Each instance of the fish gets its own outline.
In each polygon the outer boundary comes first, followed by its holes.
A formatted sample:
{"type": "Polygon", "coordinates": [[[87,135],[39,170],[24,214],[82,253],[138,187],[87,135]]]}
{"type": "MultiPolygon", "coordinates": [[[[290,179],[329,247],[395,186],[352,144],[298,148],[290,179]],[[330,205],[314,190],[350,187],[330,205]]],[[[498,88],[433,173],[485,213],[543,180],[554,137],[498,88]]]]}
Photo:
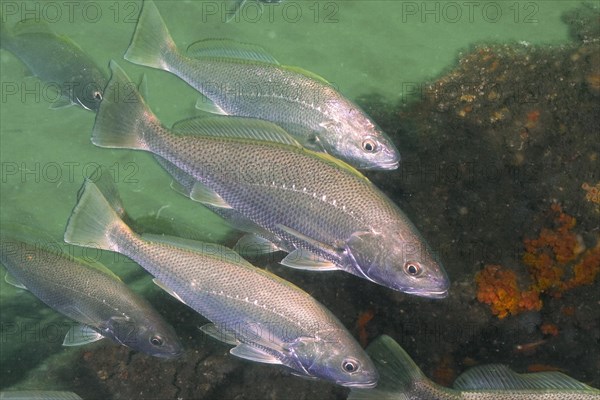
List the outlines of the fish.
{"type": "Polygon", "coordinates": [[[490,364],[472,367],[457,378],[452,388],[440,386],[428,379],[400,345],[387,335],[382,335],[369,345],[367,351],[378,368],[381,377],[377,388],[370,390],[352,389],[347,400],[407,400],[411,399],[434,400],[545,400],[600,400],[600,391],[559,372],[545,372],[518,374],[502,364],[490,364]]]}
{"type": "Polygon", "coordinates": [[[201,327],[203,333],[234,346],[229,353],[255,362],[284,365],[296,375],[308,378],[319,378],[349,387],[373,387],[378,379],[372,363],[362,348],[334,315],[303,290],[271,273],[254,266],[229,249],[219,245],[157,235],[137,235],[120,218],[110,194],[114,190],[106,190],[106,181],[99,187],[87,178],[80,192],[79,198],[66,227],[64,238],[67,243],[92,243],[102,249],[119,252],[138,263],[155,278],[155,283],[182,302],[212,322],[201,327]]]}
{"type": "Polygon", "coordinates": [[[284,248],[291,251],[280,263],[290,267],[318,271],[342,270],[395,290],[424,297],[442,298],[448,295],[449,280],[443,267],[423,237],[404,213],[366,177],[349,165],[329,155],[305,149],[281,128],[267,121],[237,117],[192,118],[176,123],[171,130],[164,127],[146,104],[122,69],[113,60],[110,65],[112,76],[96,118],[92,134],[92,142],[99,147],[145,150],[159,156],[171,163],[195,180],[192,196],[197,200],[218,208],[235,210],[245,218],[282,241],[284,248]]]}
{"type": "Polygon", "coordinates": [[[147,301],[128,288],[114,273],[98,262],[79,259],[63,252],[58,243],[52,243],[42,238],[38,239],[32,228],[24,227],[14,227],[9,231],[4,229],[0,234],[0,262],[8,271],[5,280],[12,285],[29,291],[48,306],[79,323],[71,327],[64,338],[63,346],[77,346],[108,338],[115,342],[152,356],[164,358],[175,358],[183,353],[183,348],[174,330],[152,307],[147,301]]]}
{"type": "Polygon", "coordinates": [[[27,391],[0,391],[0,400],[81,400],[83,399],[74,392],[60,391],[50,391],[32,390],[27,391]]]}
{"type": "Polygon", "coordinates": [[[56,86],[59,98],[50,106],[55,109],[76,105],[93,112],[98,109],[108,77],[105,71],[98,66],[86,52],[68,37],[52,32],[46,23],[37,19],[27,19],[20,22],[11,30],[5,27],[4,20],[0,14],[0,47],[10,52],[26,65],[28,71],[49,85],[56,86]]]}
{"type": "Polygon", "coordinates": [[[283,66],[258,46],[226,40],[203,40],[190,47],[186,55],[179,51],[155,5],[151,0],[144,3],[131,43],[123,57],[132,63],[165,70],[175,74],[197,90],[203,95],[196,105],[204,111],[217,114],[257,118],[274,122],[291,134],[305,147],[330,154],[360,169],[392,170],[398,168],[400,156],[394,144],[360,107],[345,97],[323,78],[297,67],[283,66]]]}

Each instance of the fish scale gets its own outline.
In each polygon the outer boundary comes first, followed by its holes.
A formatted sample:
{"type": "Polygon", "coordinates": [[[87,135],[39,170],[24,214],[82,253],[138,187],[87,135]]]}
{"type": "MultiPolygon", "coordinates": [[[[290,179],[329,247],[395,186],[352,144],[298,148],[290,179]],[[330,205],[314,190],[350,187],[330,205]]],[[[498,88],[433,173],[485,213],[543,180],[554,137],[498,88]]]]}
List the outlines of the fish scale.
{"type": "Polygon", "coordinates": [[[27,289],[46,304],[70,318],[91,327],[97,332],[118,342],[153,355],[162,356],[175,356],[182,351],[174,330],[165,323],[148,302],[135,294],[117,277],[109,272],[100,271],[98,267],[86,265],[81,261],[35,243],[28,243],[15,238],[5,233],[0,239],[2,247],[0,254],[0,261],[21,284],[25,285],[27,289]],[[148,339],[152,334],[145,336],[144,331],[156,332],[167,342],[163,349],[151,346],[148,339]],[[135,336],[130,338],[126,335],[133,327],[135,336]],[[115,320],[123,319],[123,325],[116,324],[115,320]]]}
{"type": "MultiPolygon", "coordinates": [[[[197,253],[187,250],[145,241],[115,229],[111,234],[113,244],[119,251],[145,266],[150,273],[180,296],[186,304],[212,321],[217,321],[225,327],[233,326],[237,323],[258,323],[263,326],[285,326],[291,337],[313,336],[315,332],[315,320],[320,324],[319,330],[339,329],[340,322],[309,295],[290,283],[262,270],[258,269],[239,258],[239,262],[224,261],[214,256],[199,257],[197,253]]],[[[284,338],[278,338],[281,343],[285,342],[284,338]]]]}

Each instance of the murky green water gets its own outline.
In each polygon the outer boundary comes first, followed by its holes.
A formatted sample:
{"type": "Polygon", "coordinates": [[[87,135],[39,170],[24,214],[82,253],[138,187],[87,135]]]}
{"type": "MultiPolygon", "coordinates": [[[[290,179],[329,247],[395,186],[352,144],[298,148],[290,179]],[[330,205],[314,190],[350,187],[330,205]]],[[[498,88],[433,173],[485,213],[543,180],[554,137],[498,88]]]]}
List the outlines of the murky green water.
{"type": "MultiPolygon", "coordinates": [[[[423,82],[438,77],[453,67],[459,55],[478,43],[527,43],[531,45],[558,45],[569,41],[567,27],[561,20],[562,13],[577,6],[575,1],[480,1],[468,2],[335,0],[331,1],[291,1],[259,7],[251,1],[232,22],[223,23],[223,4],[213,1],[156,1],[157,5],[176,42],[183,48],[198,40],[206,38],[228,38],[262,45],[283,64],[296,65],[322,75],[350,98],[376,92],[391,101],[418,99],[423,82]]],[[[27,78],[18,59],[6,51],[0,51],[1,100],[0,105],[0,217],[2,221],[25,220],[42,228],[60,240],[84,176],[102,163],[116,175],[128,211],[134,218],[158,216],[197,231],[197,238],[209,241],[223,241],[231,231],[218,217],[168,188],[171,180],[147,154],[133,151],[102,149],[91,144],[90,136],[95,114],[75,107],[57,110],[48,109],[54,94],[35,78],[27,78]]],[[[39,18],[48,23],[53,31],[69,36],[108,71],[108,60],[115,59],[135,80],[144,72],[148,79],[148,103],[166,125],[193,115],[196,92],[176,77],[165,72],[133,65],[122,59],[134,29],[141,3],[137,1],[92,1],[58,2],[1,0],[2,22],[9,28],[22,18],[39,18]]],[[[6,379],[0,379],[0,390],[15,384],[30,388],[37,380],[48,389],[77,387],[78,383],[44,380],[39,372],[30,374],[28,369],[53,369],[53,364],[44,358],[59,353],[68,363],[81,349],[62,349],[59,342],[9,333],[5,330],[0,338],[0,364],[6,379]]],[[[0,323],[5,325],[21,321],[52,320],[51,312],[31,296],[0,282],[0,323]]],[[[102,259],[141,289],[151,287],[136,267],[113,262],[106,254],[102,259]]],[[[265,394],[270,392],[269,385],[263,382],[265,394]]],[[[335,305],[328,305],[334,313],[339,312],[335,305]]]]}

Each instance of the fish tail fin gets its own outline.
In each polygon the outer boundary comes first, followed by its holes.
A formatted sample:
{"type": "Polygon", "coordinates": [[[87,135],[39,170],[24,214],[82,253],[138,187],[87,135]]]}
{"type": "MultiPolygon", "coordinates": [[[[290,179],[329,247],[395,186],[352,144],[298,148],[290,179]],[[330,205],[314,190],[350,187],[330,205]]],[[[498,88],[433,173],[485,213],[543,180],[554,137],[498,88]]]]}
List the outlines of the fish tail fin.
{"type": "Polygon", "coordinates": [[[150,0],[146,0],[143,5],[133,37],[124,57],[128,61],[137,64],[170,71],[169,61],[173,55],[178,55],[178,50],[154,2],[150,0]]]}
{"type": "Polygon", "coordinates": [[[131,229],[122,221],[117,212],[114,205],[110,203],[102,192],[93,181],[94,178],[86,178],[84,183],[78,194],[78,201],[69,219],[65,230],[64,239],[65,242],[86,247],[91,247],[114,251],[118,250],[114,238],[115,232],[124,233],[132,233],[131,229]]]}
{"type": "Polygon", "coordinates": [[[352,389],[351,393],[347,400],[406,400],[415,398],[419,398],[418,387],[433,386],[437,386],[425,376],[419,368],[401,346],[390,337],[386,335],[383,335],[378,338],[367,348],[367,352],[375,364],[380,376],[377,387],[373,389],[352,389]]]}
{"type": "Polygon", "coordinates": [[[92,133],[92,141],[96,146],[114,148],[126,148],[148,150],[144,137],[145,130],[153,124],[159,123],[157,118],[148,107],[138,91],[136,86],[114,60],[110,64],[112,75],[106,87],[96,118],[92,133]]]}

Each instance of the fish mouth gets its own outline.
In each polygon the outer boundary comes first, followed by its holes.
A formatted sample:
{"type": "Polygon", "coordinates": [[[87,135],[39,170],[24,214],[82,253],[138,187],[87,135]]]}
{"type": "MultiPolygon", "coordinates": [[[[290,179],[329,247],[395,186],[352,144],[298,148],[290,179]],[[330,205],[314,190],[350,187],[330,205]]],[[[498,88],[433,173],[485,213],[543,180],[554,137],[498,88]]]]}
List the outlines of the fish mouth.
{"type": "Polygon", "coordinates": [[[394,160],[392,161],[384,162],[380,163],[364,165],[361,166],[360,169],[367,170],[394,170],[398,168],[399,166],[399,160],[394,160]]]}
{"type": "Polygon", "coordinates": [[[335,382],[338,384],[342,386],[351,388],[360,389],[371,389],[376,387],[377,385],[377,380],[372,380],[374,381],[364,382],[339,382],[341,381],[335,382]]]}
{"type": "Polygon", "coordinates": [[[448,289],[446,289],[442,291],[403,291],[407,294],[423,297],[437,299],[442,299],[447,297],[449,293],[448,289]]]}

